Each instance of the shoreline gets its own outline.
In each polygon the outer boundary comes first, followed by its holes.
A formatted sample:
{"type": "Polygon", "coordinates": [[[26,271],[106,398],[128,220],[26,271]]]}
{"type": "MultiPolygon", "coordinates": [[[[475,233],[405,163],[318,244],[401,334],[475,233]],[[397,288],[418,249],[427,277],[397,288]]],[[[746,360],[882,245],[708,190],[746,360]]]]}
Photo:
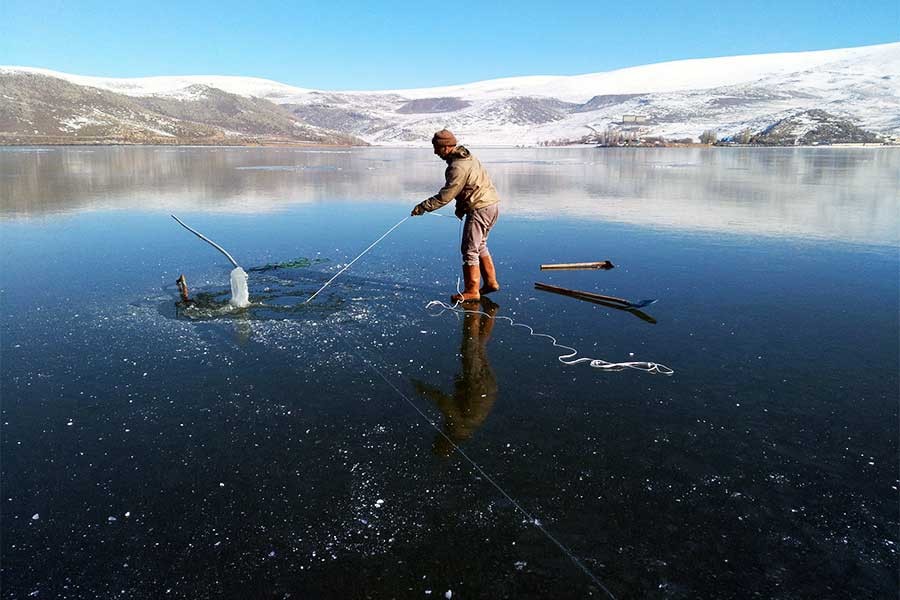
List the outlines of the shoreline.
{"type": "MultiPolygon", "coordinates": [[[[93,142],[40,142],[0,143],[0,148],[15,148],[44,147],[48,148],[65,147],[154,147],[177,148],[322,148],[359,149],[368,148],[391,149],[430,149],[429,145],[403,145],[391,144],[387,145],[371,144],[362,145],[342,144],[326,144],[307,142],[225,143],[138,143],[109,141],[93,142]]],[[[739,148],[768,149],[814,149],[818,148],[843,149],[864,148],[868,149],[881,148],[900,148],[900,144],[882,143],[849,143],[806,145],[794,145],[708,144],[697,143],[691,144],[600,146],[588,144],[558,145],[560,146],[492,145],[468,144],[472,147],[485,148],[535,150],[580,149],[614,150],[623,149],[643,150],[650,149],[673,149],[696,148],[722,149],[739,148]]]]}

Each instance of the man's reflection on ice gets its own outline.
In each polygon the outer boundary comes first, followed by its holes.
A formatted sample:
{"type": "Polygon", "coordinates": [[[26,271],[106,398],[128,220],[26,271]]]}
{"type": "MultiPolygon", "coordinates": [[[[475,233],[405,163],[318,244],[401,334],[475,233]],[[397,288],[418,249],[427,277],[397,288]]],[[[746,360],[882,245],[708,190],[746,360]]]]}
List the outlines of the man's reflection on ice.
{"type": "Polygon", "coordinates": [[[436,436],[433,446],[434,454],[441,456],[449,456],[453,449],[453,445],[469,439],[487,418],[497,397],[498,390],[496,378],[488,360],[486,347],[492,331],[499,305],[482,296],[479,309],[485,313],[467,312],[462,320],[461,361],[461,372],[456,376],[452,394],[447,394],[435,387],[418,381],[413,382],[418,392],[435,403],[444,415],[443,433],[436,436]]]}

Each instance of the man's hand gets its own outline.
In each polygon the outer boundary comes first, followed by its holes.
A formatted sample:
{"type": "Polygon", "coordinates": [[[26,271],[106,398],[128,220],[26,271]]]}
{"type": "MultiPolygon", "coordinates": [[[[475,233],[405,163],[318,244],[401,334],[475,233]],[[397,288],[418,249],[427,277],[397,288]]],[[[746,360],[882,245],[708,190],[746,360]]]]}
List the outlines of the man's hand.
{"type": "Polygon", "coordinates": [[[424,207],[420,204],[418,204],[413,208],[411,212],[411,216],[418,216],[423,214],[427,212],[424,207]]]}

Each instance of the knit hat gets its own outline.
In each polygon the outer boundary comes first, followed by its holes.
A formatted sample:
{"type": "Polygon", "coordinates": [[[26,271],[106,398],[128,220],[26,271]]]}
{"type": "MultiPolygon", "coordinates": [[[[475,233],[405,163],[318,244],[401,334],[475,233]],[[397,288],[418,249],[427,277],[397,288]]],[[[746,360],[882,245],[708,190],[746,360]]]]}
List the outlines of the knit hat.
{"type": "Polygon", "coordinates": [[[453,133],[446,129],[441,130],[436,132],[432,139],[432,144],[435,146],[457,146],[457,140],[453,133]]]}

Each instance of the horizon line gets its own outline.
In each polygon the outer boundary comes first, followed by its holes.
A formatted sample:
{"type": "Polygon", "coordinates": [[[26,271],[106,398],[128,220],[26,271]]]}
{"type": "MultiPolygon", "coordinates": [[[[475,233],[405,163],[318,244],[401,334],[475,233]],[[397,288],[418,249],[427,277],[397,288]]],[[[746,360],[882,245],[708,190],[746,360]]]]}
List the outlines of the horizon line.
{"type": "Polygon", "coordinates": [[[508,75],[486,79],[471,80],[462,82],[431,85],[365,89],[328,89],[298,85],[256,75],[208,74],[175,74],[128,76],[122,77],[76,73],[39,66],[15,65],[0,65],[0,69],[42,71],[58,74],[96,79],[115,80],[133,80],[173,78],[218,78],[255,79],[310,91],[333,92],[398,92],[412,90],[461,87],[486,82],[533,78],[560,79],[616,72],[630,69],[671,63],[747,57],[822,53],[846,50],[852,50],[900,44],[900,39],[893,41],[862,45],[822,49],[723,55],[673,59],[630,65],[602,71],[594,71],[572,74],[540,74],[508,75]]]}

